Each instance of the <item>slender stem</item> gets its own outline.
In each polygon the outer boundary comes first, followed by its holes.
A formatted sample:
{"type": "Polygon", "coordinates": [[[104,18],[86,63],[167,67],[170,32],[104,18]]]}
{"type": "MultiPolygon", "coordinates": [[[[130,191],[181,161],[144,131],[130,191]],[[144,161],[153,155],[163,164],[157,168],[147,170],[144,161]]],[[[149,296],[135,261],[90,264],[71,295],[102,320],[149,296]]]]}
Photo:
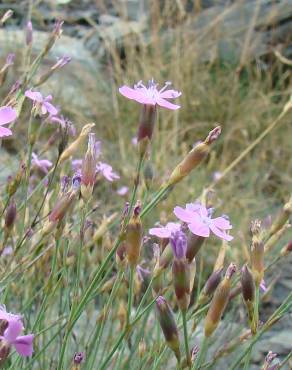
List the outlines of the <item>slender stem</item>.
{"type": "Polygon", "coordinates": [[[157,193],[154,197],[147,205],[142,211],[140,215],[141,219],[143,217],[151,211],[158,203],[161,199],[167,192],[170,188],[170,185],[166,184],[168,185],[164,185],[157,193]]]}
{"type": "Polygon", "coordinates": [[[134,266],[130,266],[129,283],[128,299],[127,314],[127,326],[129,325],[131,316],[131,312],[133,301],[134,286],[135,268],[134,266]]]}
{"type": "Polygon", "coordinates": [[[254,311],[252,326],[252,331],[254,334],[256,333],[258,329],[259,317],[259,289],[260,289],[258,284],[256,284],[255,293],[254,311]]]}
{"type": "Polygon", "coordinates": [[[182,313],[183,324],[184,340],[186,356],[187,363],[189,368],[191,368],[191,359],[189,345],[188,340],[187,323],[187,316],[186,318],[187,311],[185,310],[183,310],[182,313]]]}
{"type": "Polygon", "coordinates": [[[198,357],[195,361],[193,367],[193,369],[197,370],[201,368],[201,366],[205,359],[207,352],[208,346],[207,348],[208,341],[208,337],[204,336],[201,346],[198,356],[198,357]]]}

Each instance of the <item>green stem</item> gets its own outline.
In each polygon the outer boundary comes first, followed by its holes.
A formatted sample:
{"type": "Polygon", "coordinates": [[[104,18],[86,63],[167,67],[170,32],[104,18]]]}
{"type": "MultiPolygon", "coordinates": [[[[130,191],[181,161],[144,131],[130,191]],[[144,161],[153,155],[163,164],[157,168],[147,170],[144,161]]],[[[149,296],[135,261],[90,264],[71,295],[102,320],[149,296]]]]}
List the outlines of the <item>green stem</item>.
{"type": "Polygon", "coordinates": [[[201,368],[201,366],[205,359],[207,352],[208,346],[208,337],[204,336],[201,346],[198,356],[198,358],[194,361],[194,365],[192,369],[197,370],[201,368]]]}
{"type": "Polygon", "coordinates": [[[135,271],[135,267],[131,266],[130,266],[129,285],[128,297],[127,316],[127,326],[129,325],[131,316],[131,311],[133,302],[134,284],[135,271]]]}
{"type": "Polygon", "coordinates": [[[252,331],[254,334],[256,333],[258,329],[259,317],[259,291],[260,289],[258,284],[256,284],[255,293],[254,311],[254,316],[252,326],[252,331]]]}
{"type": "Polygon", "coordinates": [[[182,313],[183,325],[184,339],[185,347],[186,357],[187,363],[189,368],[191,368],[191,359],[189,345],[188,340],[187,323],[187,319],[186,315],[187,311],[185,310],[183,310],[182,313]]]}

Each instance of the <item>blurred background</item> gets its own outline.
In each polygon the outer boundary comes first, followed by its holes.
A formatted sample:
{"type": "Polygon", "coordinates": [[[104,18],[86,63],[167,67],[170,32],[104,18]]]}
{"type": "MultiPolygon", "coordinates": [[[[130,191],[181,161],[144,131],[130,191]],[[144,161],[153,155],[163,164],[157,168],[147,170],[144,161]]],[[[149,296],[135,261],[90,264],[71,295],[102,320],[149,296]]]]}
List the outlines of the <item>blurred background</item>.
{"type": "MultiPolygon", "coordinates": [[[[120,196],[115,192],[123,186],[132,187],[138,155],[134,140],[137,130],[140,108],[139,104],[127,100],[117,92],[122,84],[132,85],[140,80],[146,82],[153,78],[163,87],[165,81],[171,81],[174,88],[183,93],[178,100],[182,108],[174,112],[160,109],[151,152],[144,174],[151,192],[156,191],[182,157],[218,123],[222,126],[222,134],[205,164],[181,182],[165,201],[145,221],[145,232],[157,221],[163,222],[173,220],[172,207],[194,201],[210,186],[212,202],[220,212],[228,214],[232,222],[235,239],[228,251],[228,258],[240,262],[246,255],[249,242],[249,226],[252,219],[259,218],[268,222],[288,200],[292,187],[292,146],[291,113],[287,114],[272,131],[219,182],[222,172],[278,117],[291,94],[292,40],[292,0],[89,0],[21,1],[2,0],[0,4],[0,14],[11,8],[14,16],[0,30],[0,65],[4,64],[8,53],[16,53],[15,62],[0,93],[3,98],[23,72],[23,64],[26,23],[31,19],[33,26],[33,56],[37,55],[44,45],[56,19],[64,19],[63,34],[46,58],[36,79],[62,56],[71,56],[71,62],[51,77],[40,89],[45,94],[53,94],[55,105],[60,106],[62,113],[74,123],[78,132],[85,123],[96,122],[95,133],[102,143],[103,156],[120,176],[120,180],[111,184],[100,183],[96,196],[103,215],[120,211],[129,195],[120,196]]],[[[2,142],[0,172],[1,188],[8,175],[16,170],[27,149],[23,144],[23,135],[27,130],[26,121],[20,121],[12,137],[2,142]]],[[[291,268],[288,263],[282,266],[282,277],[272,301],[276,304],[292,289],[291,268]]],[[[291,331],[282,329],[277,336],[273,334],[273,352],[282,353],[279,347],[291,344],[291,331]]],[[[212,266],[217,254],[219,241],[211,241],[214,252],[203,257],[208,266],[212,266]]],[[[36,144],[36,152],[47,142],[47,135],[36,144]]],[[[57,150],[50,152],[53,160],[57,150]]],[[[264,353],[266,343],[261,343],[264,353]]]]}
{"type": "MultiPolygon", "coordinates": [[[[54,64],[58,57],[67,56],[72,58],[70,63],[52,76],[41,88],[41,92],[53,94],[55,104],[60,106],[63,114],[69,117],[78,129],[87,122],[96,122],[97,137],[102,141],[104,155],[121,177],[119,183],[113,185],[114,189],[132,183],[137,159],[137,150],[132,140],[135,136],[140,109],[139,105],[118,95],[118,87],[124,84],[132,85],[140,80],[154,79],[162,85],[170,80],[175,88],[183,92],[179,100],[182,108],[174,113],[160,109],[148,170],[152,178],[152,189],[156,189],[182,157],[198,141],[204,139],[209,130],[220,122],[223,132],[206,164],[182,182],[171,199],[160,206],[154,219],[171,216],[173,204],[182,204],[196,199],[205,187],[213,184],[215,205],[230,215],[236,234],[241,237],[248,228],[251,218],[264,218],[273,213],[288,199],[291,183],[292,164],[291,155],[291,116],[287,115],[276,128],[247,155],[220,183],[215,184],[222,172],[280,114],[291,93],[292,25],[292,0],[267,1],[263,0],[236,1],[220,0],[119,0],[113,1],[100,0],[0,1],[0,12],[13,9],[14,15],[0,32],[0,54],[2,65],[8,53],[16,53],[16,61],[6,83],[1,89],[1,96],[5,94],[21,73],[26,22],[31,18],[33,25],[33,51],[35,55],[40,51],[57,18],[64,20],[63,34],[42,65],[43,70],[54,64]]],[[[1,171],[2,180],[22,156],[22,131],[26,132],[25,122],[21,122],[12,138],[4,141],[1,151],[2,164],[8,161],[1,171]]],[[[120,207],[123,200],[112,198],[112,188],[105,186],[101,189],[106,212],[120,207]]]]}

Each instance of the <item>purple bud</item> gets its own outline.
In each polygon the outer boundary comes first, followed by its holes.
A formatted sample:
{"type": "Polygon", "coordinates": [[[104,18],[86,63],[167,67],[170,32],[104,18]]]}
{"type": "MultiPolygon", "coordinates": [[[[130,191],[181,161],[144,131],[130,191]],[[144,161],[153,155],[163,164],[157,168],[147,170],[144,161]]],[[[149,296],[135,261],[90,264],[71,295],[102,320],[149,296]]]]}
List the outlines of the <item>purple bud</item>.
{"type": "Polygon", "coordinates": [[[207,280],[203,289],[204,295],[207,296],[211,296],[214,292],[221,281],[222,277],[222,269],[221,269],[212,273],[207,280]]]}
{"type": "Polygon", "coordinates": [[[133,211],[134,216],[136,217],[140,214],[141,210],[141,202],[139,201],[137,201],[133,211]]]}
{"type": "Polygon", "coordinates": [[[17,211],[15,202],[12,200],[7,208],[7,210],[5,218],[5,227],[9,229],[10,229],[13,227],[16,217],[17,211]]]}
{"type": "Polygon", "coordinates": [[[73,360],[74,364],[80,364],[84,361],[85,357],[85,353],[83,352],[78,352],[74,354],[74,356],[73,360]]]}
{"type": "Polygon", "coordinates": [[[235,264],[233,263],[231,263],[227,269],[226,273],[225,275],[227,279],[231,279],[234,274],[235,274],[236,270],[237,269],[235,264]]]}
{"type": "Polygon", "coordinates": [[[26,26],[26,43],[28,46],[32,44],[33,36],[33,30],[32,23],[33,22],[29,21],[26,26]]]}
{"type": "Polygon", "coordinates": [[[178,260],[186,258],[187,244],[187,238],[185,234],[181,231],[177,231],[171,235],[170,240],[174,256],[178,260]]]}
{"type": "Polygon", "coordinates": [[[241,271],[241,280],[242,294],[245,302],[254,302],[255,294],[255,283],[252,275],[250,271],[247,266],[248,265],[244,265],[241,271]]]}
{"type": "Polygon", "coordinates": [[[6,61],[6,65],[7,67],[12,65],[14,64],[15,54],[13,53],[9,53],[7,56],[6,61]]]}

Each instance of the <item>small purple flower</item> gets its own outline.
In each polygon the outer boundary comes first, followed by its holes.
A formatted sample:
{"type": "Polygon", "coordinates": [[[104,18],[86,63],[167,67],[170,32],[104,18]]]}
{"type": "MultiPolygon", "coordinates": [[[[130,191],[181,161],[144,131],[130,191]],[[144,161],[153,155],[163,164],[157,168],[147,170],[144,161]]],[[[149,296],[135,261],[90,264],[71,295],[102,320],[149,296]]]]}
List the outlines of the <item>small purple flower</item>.
{"type": "Polygon", "coordinates": [[[54,64],[51,68],[51,70],[55,70],[63,67],[69,63],[70,63],[71,59],[72,58],[68,56],[64,56],[60,58],[59,57],[57,63],[54,64]]]}
{"type": "Polygon", "coordinates": [[[185,209],[178,206],[174,208],[174,214],[182,221],[187,223],[190,231],[194,234],[205,238],[210,236],[210,230],[217,236],[222,239],[228,241],[232,241],[233,237],[226,233],[226,230],[232,229],[232,225],[230,224],[229,220],[224,217],[211,218],[211,214],[213,210],[208,209],[200,203],[190,203],[192,204],[187,204],[185,209]]]}
{"type": "Polygon", "coordinates": [[[121,187],[117,190],[117,194],[121,196],[124,196],[128,193],[129,189],[127,186],[123,186],[121,187]]]}
{"type": "Polygon", "coordinates": [[[180,231],[181,227],[182,226],[178,223],[170,222],[164,226],[153,228],[150,229],[149,232],[150,235],[156,236],[160,238],[170,238],[172,234],[177,232],[180,231]]]}
{"type": "Polygon", "coordinates": [[[52,99],[52,95],[48,95],[48,96],[44,98],[41,93],[36,91],[34,93],[32,90],[28,90],[25,92],[25,96],[33,101],[33,104],[37,114],[44,115],[48,113],[52,116],[57,116],[58,112],[57,108],[50,103],[52,99]]]}
{"type": "Polygon", "coordinates": [[[36,169],[38,169],[45,174],[46,174],[49,172],[49,168],[54,164],[48,160],[44,159],[42,160],[38,158],[37,154],[33,152],[32,155],[32,167],[36,169]]]}
{"type": "Polygon", "coordinates": [[[17,117],[17,115],[16,110],[8,106],[4,106],[0,107],[0,138],[6,136],[10,136],[12,135],[12,131],[9,129],[5,127],[2,126],[4,125],[13,122],[17,117]]]}
{"type": "Polygon", "coordinates": [[[125,85],[119,88],[119,92],[124,96],[139,103],[146,105],[157,105],[171,110],[175,110],[180,108],[181,106],[170,103],[167,99],[173,99],[179,97],[182,93],[175,90],[166,90],[171,84],[170,82],[166,82],[163,88],[159,90],[157,89],[158,85],[153,79],[149,81],[147,88],[143,83],[143,81],[139,81],[133,88],[126,86],[125,85]]]}
{"type": "Polygon", "coordinates": [[[85,357],[85,353],[83,352],[78,352],[74,354],[74,356],[73,360],[74,364],[78,364],[78,365],[82,363],[85,357]]]}
{"type": "Polygon", "coordinates": [[[187,244],[187,238],[185,234],[180,230],[172,233],[170,238],[170,242],[175,258],[179,260],[184,259],[186,258],[187,244]]]}
{"type": "Polygon", "coordinates": [[[32,334],[27,335],[23,336],[19,336],[19,335],[23,330],[23,325],[22,323],[19,319],[9,320],[7,329],[4,332],[3,336],[0,336],[0,338],[5,344],[9,346],[9,347],[14,346],[16,351],[22,356],[24,357],[31,356],[33,352],[33,343],[34,335],[32,334]]]}
{"type": "Polygon", "coordinates": [[[113,171],[112,166],[109,165],[109,164],[101,162],[99,162],[96,167],[97,173],[101,173],[108,181],[112,182],[115,180],[119,179],[120,177],[118,174],[113,171]]]}

